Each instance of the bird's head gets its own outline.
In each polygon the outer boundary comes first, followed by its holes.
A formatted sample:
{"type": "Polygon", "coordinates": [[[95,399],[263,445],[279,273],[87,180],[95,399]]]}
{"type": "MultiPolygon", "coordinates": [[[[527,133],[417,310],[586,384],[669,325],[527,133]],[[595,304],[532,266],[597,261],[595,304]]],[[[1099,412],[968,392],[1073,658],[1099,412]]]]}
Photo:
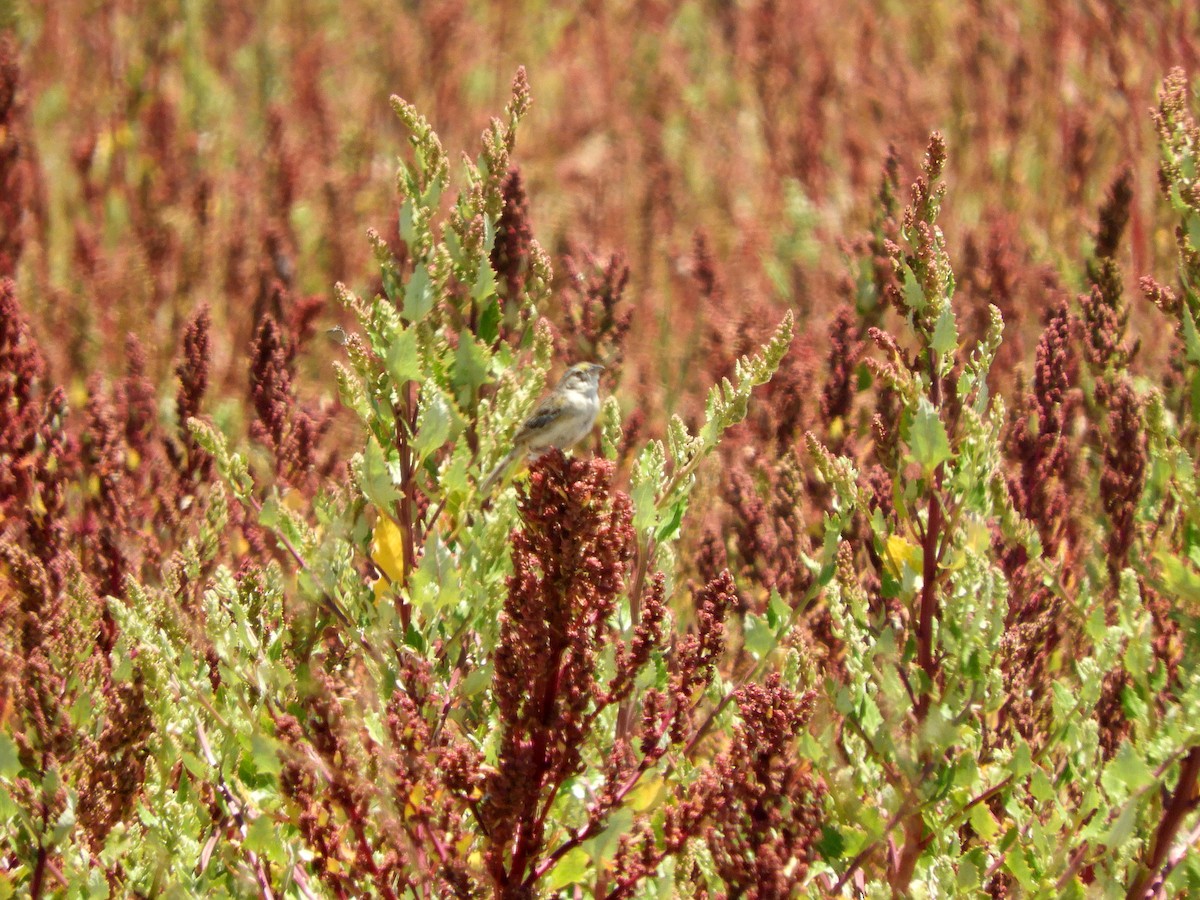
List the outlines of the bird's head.
{"type": "Polygon", "coordinates": [[[593,363],[579,363],[568,368],[560,380],[559,386],[560,390],[589,390],[598,387],[600,373],[604,370],[604,366],[593,363]]]}

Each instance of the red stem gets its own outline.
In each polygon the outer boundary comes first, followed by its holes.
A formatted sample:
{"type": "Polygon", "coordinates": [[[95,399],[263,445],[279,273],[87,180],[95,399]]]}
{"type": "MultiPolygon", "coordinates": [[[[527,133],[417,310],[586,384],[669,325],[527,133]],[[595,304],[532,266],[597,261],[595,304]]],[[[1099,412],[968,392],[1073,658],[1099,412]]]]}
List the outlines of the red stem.
{"type": "Polygon", "coordinates": [[[37,900],[41,897],[42,891],[42,887],[47,859],[47,854],[45,846],[39,846],[38,851],[37,858],[31,878],[30,891],[31,900],[37,900]]]}
{"type": "MultiPolygon", "coordinates": [[[[919,603],[916,637],[918,663],[928,682],[918,694],[914,712],[919,723],[924,721],[930,708],[938,673],[934,650],[933,623],[938,614],[938,599],[936,585],[940,559],[940,541],[943,529],[943,511],[941,499],[944,464],[940,464],[934,469],[932,489],[929,496],[927,518],[921,538],[922,546],[922,587],[919,603]]],[[[918,860],[932,838],[925,827],[923,816],[918,809],[903,822],[904,844],[899,854],[892,879],[893,896],[904,896],[912,879],[918,860]]],[[[930,398],[936,409],[941,403],[941,384],[934,351],[929,350],[930,398]]]]}
{"type": "MultiPolygon", "coordinates": [[[[592,809],[589,814],[589,822],[542,860],[533,873],[535,880],[545,874],[568,852],[599,832],[607,821],[607,814],[618,807],[646,773],[650,767],[658,762],[658,758],[646,757],[621,787],[611,795],[611,801],[602,809],[592,809]]],[[[669,725],[664,727],[658,732],[655,743],[661,740],[669,725]]]]}
{"type": "MultiPolygon", "coordinates": [[[[547,741],[561,676],[562,656],[566,648],[565,637],[557,636],[552,651],[553,676],[547,678],[541,693],[539,714],[537,718],[537,728],[533,735],[532,755],[536,766],[536,780],[538,788],[544,787],[547,764],[547,741]]],[[[544,822],[545,812],[539,815],[535,805],[528,808],[531,814],[516,829],[517,838],[505,886],[523,883],[537,836],[540,832],[539,825],[544,822]]],[[[535,798],[540,791],[536,788],[531,793],[535,798]]]]}
{"type": "Polygon", "coordinates": [[[1127,900],[1142,900],[1146,895],[1148,886],[1165,861],[1170,848],[1186,816],[1195,809],[1200,800],[1197,794],[1197,785],[1200,780],[1200,747],[1193,747],[1182,763],[1179,778],[1156,831],[1149,855],[1139,874],[1126,894],[1127,900]]]}
{"type": "Polygon", "coordinates": [[[908,889],[921,855],[932,839],[932,835],[927,834],[922,817],[919,812],[907,817],[904,822],[904,844],[898,860],[892,886],[893,896],[899,898],[908,896],[908,889]]]}
{"type": "MultiPolygon", "coordinates": [[[[915,710],[918,720],[923,721],[928,711],[937,674],[937,665],[934,657],[933,624],[938,608],[936,585],[939,557],[938,549],[942,528],[942,511],[941,498],[943,471],[943,464],[939,464],[934,472],[933,489],[929,498],[927,521],[922,538],[923,559],[922,588],[918,613],[917,646],[918,663],[928,679],[927,689],[920,694],[915,710]]],[[[941,400],[940,379],[937,371],[935,353],[929,350],[930,378],[930,398],[935,407],[939,407],[941,400]]]]}
{"type": "Polygon", "coordinates": [[[937,612],[938,604],[936,589],[936,578],[938,569],[937,546],[941,529],[942,509],[939,497],[941,488],[942,471],[939,466],[934,477],[934,491],[929,500],[928,522],[923,541],[923,581],[918,614],[917,639],[917,649],[918,663],[928,679],[929,685],[919,696],[916,709],[918,719],[923,720],[928,710],[933,686],[938,672],[933,650],[933,623],[937,612]]]}
{"type": "MultiPolygon", "coordinates": [[[[414,496],[415,490],[413,456],[409,438],[415,429],[416,421],[416,404],[413,397],[413,382],[407,382],[400,390],[400,402],[396,417],[396,446],[398,451],[401,474],[401,495],[397,503],[397,518],[403,542],[403,555],[400,588],[407,587],[410,574],[414,566],[416,541],[415,536],[414,496]]],[[[398,615],[405,630],[410,626],[411,612],[402,590],[395,592],[398,615]]]]}
{"type": "MultiPolygon", "coordinates": [[[[655,552],[655,538],[651,536],[646,539],[645,544],[640,544],[638,550],[636,570],[632,588],[629,593],[631,617],[630,632],[634,632],[640,623],[641,615],[641,600],[649,567],[655,552]]],[[[635,719],[633,703],[631,698],[627,698],[619,705],[616,726],[616,738],[618,742],[627,740],[633,731],[635,719]]]]}

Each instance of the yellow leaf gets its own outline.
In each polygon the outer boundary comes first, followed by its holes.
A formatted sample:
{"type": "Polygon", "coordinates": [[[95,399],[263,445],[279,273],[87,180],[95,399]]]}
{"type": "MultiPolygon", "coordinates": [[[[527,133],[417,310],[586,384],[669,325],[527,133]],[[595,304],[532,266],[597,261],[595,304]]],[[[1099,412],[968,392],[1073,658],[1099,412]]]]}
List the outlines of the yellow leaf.
{"type": "Polygon", "coordinates": [[[983,519],[971,518],[965,526],[966,536],[965,546],[977,555],[986,555],[991,551],[992,537],[992,532],[983,519]]]}
{"type": "Polygon", "coordinates": [[[373,539],[372,558],[391,583],[401,580],[404,569],[404,558],[403,535],[398,525],[391,519],[382,515],[378,520],[374,530],[373,539]]]}
{"type": "Polygon", "coordinates": [[[893,534],[887,538],[885,550],[889,562],[896,576],[900,577],[906,563],[916,572],[917,568],[915,561],[921,554],[920,549],[899,535],[893,534]]]}
{"type": "Polygon", "coordinates": [[[68,405],[72,408],[82,408],[86,405],[90,395],[86,381],[77,379],[70,384],[68,395],[68,405]]]}
{"type": "Polygon", "coordinates": [[[425,797],[425,787],[421,784],[416,784],[410,794],[405,809],[405,819],[410,818],[416,814],[425,797]]]}
{"type": "Polygon", "coordinates": [[[644,812],[655,806],[661,796],[663,785],[661,777],[645,779],[628,794],[627,805],[636,812],[644,812]]]}
{"type": "Polygon", "coordinates": [[[391,586],[391,582],[386,578],[382,577],[375,580],[371,586],[374,599],[377,603],[387,595],[391,586]]]}

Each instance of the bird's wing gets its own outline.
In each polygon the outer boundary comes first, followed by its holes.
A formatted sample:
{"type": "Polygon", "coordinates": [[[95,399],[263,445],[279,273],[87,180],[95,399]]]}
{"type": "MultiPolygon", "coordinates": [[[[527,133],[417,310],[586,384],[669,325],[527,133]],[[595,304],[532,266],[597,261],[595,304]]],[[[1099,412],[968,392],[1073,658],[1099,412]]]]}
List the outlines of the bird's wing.
{"type": "Polygon", "coordinates": [[[562,412],[560,404],[555,402],[555,397],[550,397],[540,403],[523,423],[518,432],[518,436],[539,431],[551,423],[562,412]]]}

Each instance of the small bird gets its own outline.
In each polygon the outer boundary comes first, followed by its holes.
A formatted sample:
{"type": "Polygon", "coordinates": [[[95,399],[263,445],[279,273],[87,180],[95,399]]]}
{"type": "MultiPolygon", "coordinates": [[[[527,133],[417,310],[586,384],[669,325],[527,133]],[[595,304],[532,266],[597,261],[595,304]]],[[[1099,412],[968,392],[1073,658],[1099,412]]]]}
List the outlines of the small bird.
{"type": "Polygon", "coordinates": [[[539,403],[514,435],[512,448],[490,473],[479,489],[486,496],[517,458],[536,456],[551,448],[567,449],[583,440],[592,430],[600,408],[598,391],[600,374],[604,367],[594,363],[581,363],[572,366],[566,371],[553,391],[539,403]]]}

